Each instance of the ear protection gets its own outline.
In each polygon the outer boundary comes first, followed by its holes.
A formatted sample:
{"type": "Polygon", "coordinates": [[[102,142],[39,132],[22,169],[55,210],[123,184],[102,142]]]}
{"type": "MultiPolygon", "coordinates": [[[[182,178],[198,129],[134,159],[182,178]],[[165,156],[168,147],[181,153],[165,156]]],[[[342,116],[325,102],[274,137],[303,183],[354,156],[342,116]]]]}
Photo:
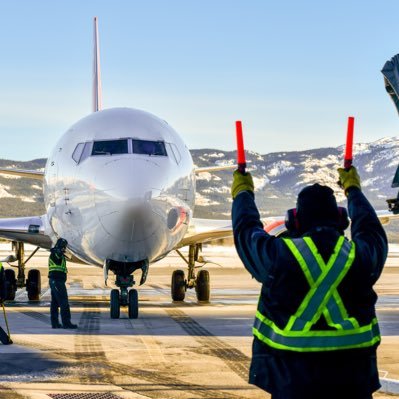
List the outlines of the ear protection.
{"type": "MultiPolygon", "coordinates": [[[[285,225],[288,231],[293,232],[299,232],[301,227],[299,220],[297,216],[297,210],[298,209],[295,208],[287,210],[285,218],[285,225]]],[[[346,229],[349,225],[349,219],[348,214],[346,208],[342,207],[337,207],[338,213],[338,219],[336,223],[337,228],[342,231],[346,229]]]]}

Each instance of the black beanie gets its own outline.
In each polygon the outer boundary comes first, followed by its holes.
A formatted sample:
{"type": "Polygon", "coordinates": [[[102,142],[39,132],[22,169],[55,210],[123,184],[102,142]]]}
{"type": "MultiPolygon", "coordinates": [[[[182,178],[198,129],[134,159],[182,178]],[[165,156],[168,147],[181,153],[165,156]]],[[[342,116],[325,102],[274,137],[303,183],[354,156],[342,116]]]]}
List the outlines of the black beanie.
{"type": "Polygon", "coordinates": [[[337,224],[339,218],[337,204],[334,192],[330,187],[321,185],[317,183],[313,185],[305,187],[298,195],[297,202],[297,215],[301,231],[305,232],[312,228],[320,226],[333,226],[337,224]]]}

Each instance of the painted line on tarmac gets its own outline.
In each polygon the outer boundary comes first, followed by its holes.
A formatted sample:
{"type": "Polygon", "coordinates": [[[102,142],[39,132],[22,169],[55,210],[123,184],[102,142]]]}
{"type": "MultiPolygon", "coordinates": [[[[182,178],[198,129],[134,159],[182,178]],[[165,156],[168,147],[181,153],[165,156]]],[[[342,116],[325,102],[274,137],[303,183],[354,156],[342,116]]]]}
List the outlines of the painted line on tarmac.
{"type": "Polygon", "coordinates": [[[81,315],[76,332],[74,344],[76,360],[82,364],[83,368],[79,375],[80,383],[94,383],[100,380],[111,385],[114,382],[112,376],[107,373],[106,368],[107,359],[100,340],[97,333],[100,331],[100,322],[101,314],[98,304],[91,305],[85,304],[84,309],[81,315]]]}
{"type": "Polygon", "coordinates": [[[234,347],[228,344],[219,338],[215,336],[209,331],[182,311],[178,309],[167,309],[166,311],[168,315],[202,346],[211,356],[215,356],[221,359],[226,364],[228,368],[245,381],[248,379],[250,358],[246,355],[234,347]]]}
{"type": "MultiPolygon", "coordinates": [[[[101,313],[96,303],[94,310],[89,310],[88,304],[82,314],[75,339],[75,354],[71,356],[86,366],[86,370],[81,375],[81,382],[89,383],[98,381],[99,376],[102,381],[122,388],[126,391],[134,394],[149,395],[144,397],[156,399],[160,397],[158,391],[162,391],[164,399],[175,399],[175,394],[167,392],[173,389],[179,391],[184,391],[201,398],[208,399],[226,399],[226,394],[212,388],[195,384],[196,383],[188,384],[180,380],[175,376],[163,375],[157,371],[143,369],[141,364],[131,367],[117,363],[110,362],[103,350],[101,342],[97,334],[101,329],[101,313]],[[127,377],[131,377],[146,381],[151,388],[148,392],[146,386],[140,390],[137,384],[124,384],[116,383],[115,379],[120,376],[127,377]]],[[[230,393],[228,399],[240,399],[243,397],[230,393]]],[[[64,357],[65,356],[70,358],[71,354],[63,353],[64,357]]]]}
{"type": "Polygon", "coordinates": [[[42,313],[34,311],[22,311],[18,312],[21,313],[34,319],[42,322],[48,325],[50,325],[50,316],[47,316],[42,313]]]}

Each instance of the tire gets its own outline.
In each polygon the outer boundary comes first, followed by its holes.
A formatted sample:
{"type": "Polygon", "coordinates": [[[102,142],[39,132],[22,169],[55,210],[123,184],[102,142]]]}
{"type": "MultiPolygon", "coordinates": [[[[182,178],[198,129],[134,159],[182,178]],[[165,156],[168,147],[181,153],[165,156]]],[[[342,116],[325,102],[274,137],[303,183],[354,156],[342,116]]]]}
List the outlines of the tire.
{"type": "Polygon", "coordinates": [[[40,271],[36,269],[33,269],[28,272],[28,277],[26,283],[26,288],[28,295],[28,299],[31,300],[39,300],[41,291],[41,278],[40,271]]]}
{"type": "Polygon", "coordinates": [[[5,269],[5,300],[14,300],[17,289],[17,281],[15,275],[15,271],[11,269],[5,269]]]}
{"type": "Polygon", "coordinates": [[[198,274],[196,280],[196,284],[195,291],[196,289],[197,300],[201,302],[209,302],[210,296],[210,278],[209,271],[207,270],[201,270],[198,274]]]}
{"type": "Polygon", "coordinates": [[[110,293],[110,315],[111,319],[118,319],[120,316],[120,301],[119,290],[117,289],[112,289],[110,293]]]}
{"type": "Polygon", "coordinates": [[[185,297],[186,287],[184,271],[180,270],[175,270],[172,275],[171,286],[171,292],[172,300],[175,301],[183,301],[185,297]]]}
{"type": "Polygon", "coordinates": [[[129,319],[137,319],[139,311],[138,306],[138,293],[136,289],[131,289],[129,292],[128,297],[129,301],[128,306],[128,313],[129,319]]]}

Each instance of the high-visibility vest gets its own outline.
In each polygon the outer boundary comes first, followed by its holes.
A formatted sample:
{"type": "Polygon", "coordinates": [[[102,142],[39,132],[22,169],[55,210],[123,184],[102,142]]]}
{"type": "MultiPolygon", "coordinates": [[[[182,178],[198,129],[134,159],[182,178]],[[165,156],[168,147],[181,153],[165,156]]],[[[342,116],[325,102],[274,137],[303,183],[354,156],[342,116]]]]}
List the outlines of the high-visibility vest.
{"type": "Polygon", "coordinates": [[[48,263],[49,268],[49,272],[55,271],[59,271],[65,273],[67,273],[67,269],[65,257],[63,255],[61,264],[56,264],[49,256],[49,265],[48,263]]]}
{"type": "Polygon", "coordinates": [[[3,265],[1,261],[0,264],[0,273],[3,269],[3,265]]]}
{"type": "Polygon", "coordinates": [[[258,310],[256,316],[252,333],[260,340],[269,346],[277,349],[301,352],[316,352],[368,347],[373,346],[381,340],[378,323],[376,317],[367,325],[360,326],[358,321],[354,317],[350,317],[337,290],[338,286],[349,270],[355,258],[355,243],[345,240],[344,236],[340,236],[329,260],[325,263],[312,239],[308,237],[296,239],[283,239],[294,256],[302,270],[310,287],[309,291],[298,308],[295,314],[291,315],[285,327],[280,328],[258,310]],[[321,330],[311,330],[323,314],[331,329],[321,330]]]}

